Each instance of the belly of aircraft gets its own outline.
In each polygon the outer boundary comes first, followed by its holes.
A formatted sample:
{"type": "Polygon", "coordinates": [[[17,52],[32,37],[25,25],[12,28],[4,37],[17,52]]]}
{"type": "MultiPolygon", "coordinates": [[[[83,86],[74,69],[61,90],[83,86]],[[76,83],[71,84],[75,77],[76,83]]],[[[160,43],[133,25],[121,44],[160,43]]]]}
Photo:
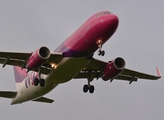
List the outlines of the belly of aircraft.
{"type": "Polygon", "coordinates": [[[52,81],[56,83],[63,83],[68,81],[75,77],[86,65],[89,65],[87,64],[91,61],[90,60],[83,57],[64,57],[54,70],[50,73],[51,74],[47,76],[46,81],[49,82],[47,81],[52,81]]]}

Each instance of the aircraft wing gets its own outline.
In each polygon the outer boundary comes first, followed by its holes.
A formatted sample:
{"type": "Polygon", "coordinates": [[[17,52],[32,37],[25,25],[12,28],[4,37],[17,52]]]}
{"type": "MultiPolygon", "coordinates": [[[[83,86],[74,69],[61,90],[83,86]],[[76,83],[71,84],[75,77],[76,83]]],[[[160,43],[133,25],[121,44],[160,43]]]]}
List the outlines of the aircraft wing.
{"type": "MultiPolygon", "coordinates": [[[[102,76],[102,72],[103,72],[105,68],[108,63],[103,61],[98,60],[93,58],[89,64],[76,76],[75,75],[75,79],[80,78],[86,78],[90,77],[97,78],[97,79],[101,77],[102,76]]],[[[119,75],[114,78],[114,79],[118,80],[125,80],[130,82],[130,83],[134,81],[137,81],[138,78],[141,79],[156,80],[162,77],[161,76],[161,75],[157,67],[157,70],[158,76],[148,74],[132,70],[125,68],[119,75]]],[[[113,79],[111,80],[112,82],[113,80],[113,79]]]]}
{"type": "MultiPolygon", "coordinates": [[[[33,53],[17,52],[1,52],[0,50],[0,63],[4,65],[1,67],[5,67],[5,65],[8,65],[19,66],[23,68],[25,68],[26,64],[27,61],[32,54],[33,53]]],[[[103,61],[98,60],[93,58],[89,64],[84,68],[83,69],[78,75],[74,77],[75,79],[78,78],[87,78],[91,75],[90,72],[91,70],[92,72],[92,77],[97,79],[101,77],[102,75],[102,73],[108,63],[103,61]]],[[[132,70],[125,68],[123,72],[113,79],[125,80],[130,81],[137,81],[138,78],[143,79],[156,80],[160,78],[161,76],[159,71],[157,68],[158,74],[158,76],[154,76],[154,75],[147,74],[132,70]]],[[[46,63],[39,68],[35,69],[32,70],[37,72],[40,71],[40,73],[45,74],[49,74],[49,72],[53,69],[50,67],[51,63],[56,64],[58,64],[61,60],[63,57],[62,53],[58,52],[53,52],[55,53],[51,53],[50,57],[46,63]]]]}
{"type": "MultiPolygon", "coordinates": [[[[32,54],[33,53],[17,52],[1,52],[0,50],[0,63],[4,65],[1,67],[5,67],[7,65],[19,66],[20,67],[25,68],[26,64],[27,61],[32,54]]],[[[38,72],[40,68],[40,72],[44,74],[48,74],[51,70],[50,64],[52,63],[54,64],[58,64],[62,58],[62,56],[63,58],[62,53],[58,52],[53,52],[55,53],[51,53],[50,57],[47,62],[38,69],[39,68],[32,70],[38,72]]]]}

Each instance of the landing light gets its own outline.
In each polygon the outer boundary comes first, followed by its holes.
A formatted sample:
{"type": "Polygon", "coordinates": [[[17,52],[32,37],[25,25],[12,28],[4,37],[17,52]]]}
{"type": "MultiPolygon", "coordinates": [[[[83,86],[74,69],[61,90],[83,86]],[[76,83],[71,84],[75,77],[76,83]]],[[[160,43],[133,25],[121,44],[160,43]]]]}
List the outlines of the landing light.
{"type": "Polygon", "coordinates": [[[56,69],[57,65],[53,63],[51,63],[51,68],[56,69]]]}
{"type": "Polygon", "coordinates": [[[97,42],[98,46],[100,44],[102,44],[102,39],[98,39],[97,42]]]}

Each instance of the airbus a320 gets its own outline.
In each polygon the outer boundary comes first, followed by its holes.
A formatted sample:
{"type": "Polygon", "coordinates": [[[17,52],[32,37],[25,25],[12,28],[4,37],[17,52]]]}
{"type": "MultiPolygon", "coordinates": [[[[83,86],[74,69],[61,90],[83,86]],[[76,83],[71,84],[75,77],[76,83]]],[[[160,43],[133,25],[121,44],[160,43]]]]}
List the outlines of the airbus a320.
{"type": "Polygon", "coordinates": [[[93,93],[95,88],[91,83],[94,78],[98,79],[100,78],[105,81],[111,80],[111,82],[116,79],[128,81],[130,83],[135,82],[139,79],[143,79],[156,80],[162,77],[157,67],[157,76],[143,73],[132,70],[125,68],[125,61],[123,58],[119,57],[113,59],[108,62],[105,62],[94,58],[93,56],[96,51],[98,51],[98,55],[103,56],[105,55],[105,51],[102,48],[103,44],[114,34],[118,26],[119,21],[118,17],[114,14],[108,11],[102,11],[93,15],[78,29],[69,37],[58,47],[52,52],[45,46],[39,48],[33,52],[4,52],[0,51],[0,62],[3,67],[10,65],[14,66],[14,70],[16,86],[16,91],[0,91],[0,97],[11,98],[11,104],[17,104],[28,101],[34,101],[39,102],[52,103],[54,100],[42,96],[53,90],[57,86],[61,84],[69,81],[73,79],[81,79],[83,78],[89,81],[84,85],[83,90],[85,93],[88,92],[93,93]]]}

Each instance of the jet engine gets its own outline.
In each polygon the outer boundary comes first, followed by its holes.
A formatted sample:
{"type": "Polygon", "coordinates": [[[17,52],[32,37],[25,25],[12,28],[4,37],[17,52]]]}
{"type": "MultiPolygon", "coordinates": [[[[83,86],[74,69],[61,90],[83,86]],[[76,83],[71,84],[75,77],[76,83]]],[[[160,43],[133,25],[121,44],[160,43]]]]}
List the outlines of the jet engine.
{"type": "Polygon", "coordinates": [[[46,47],[42,47],[38,49],[34,52],[32,54],[28,60],[26,66],[27,69],[32,69],[40,67],[42,65],[49,59],[50,55],[50,50],[46,47]]]}
{"type": "Polygon", "coordinates": [[[124,59],[123,59],[119,57],[117,58],[116,58],[108,63],[104,70],[103,75],[102,73],[102,78],[105,82],[106,81],[110,79],[113,79],[114,78],[118,75],[123,71],[125,67],[125,63],[124,59]]]}

